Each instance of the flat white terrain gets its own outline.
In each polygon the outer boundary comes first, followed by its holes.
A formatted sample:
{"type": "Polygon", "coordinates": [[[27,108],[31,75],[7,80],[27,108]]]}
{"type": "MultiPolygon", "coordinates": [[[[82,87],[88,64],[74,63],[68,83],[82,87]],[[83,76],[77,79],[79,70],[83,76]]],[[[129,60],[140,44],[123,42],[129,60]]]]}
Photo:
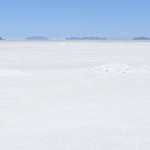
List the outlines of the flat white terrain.
{"type": "Polygon", "coordinates": [[[29,42],[11,42],[1,41],[0,44],[0,150],[150,150],[150,42],[142,41],[120,41],[111,42],[113,41],[93,42],[77,41],[29,42]]]}

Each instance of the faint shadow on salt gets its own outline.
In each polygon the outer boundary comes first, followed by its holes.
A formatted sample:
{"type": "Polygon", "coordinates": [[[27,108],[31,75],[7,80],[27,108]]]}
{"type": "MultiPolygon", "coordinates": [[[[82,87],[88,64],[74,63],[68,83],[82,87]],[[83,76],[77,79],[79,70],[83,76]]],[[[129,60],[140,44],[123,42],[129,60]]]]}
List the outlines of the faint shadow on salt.
{"type": "Polygon", "coordinates": [[[21,70],[9,69],[0,69],[0,76],[3,77],[27,77],[32,75],[32,74],[21,70]]]}
{"type": "Polygon", "coordinates": [[[145,74],[150,72],[149,68],[145,66],[141,67],[134,67],[123,63],[119,64],[121,63],[107,63],[109,64],[105,64],[88,69],[91,70],[93,72],[99,73],[105,75],[103,74],[112,75],[127,74],[145,74]]]}

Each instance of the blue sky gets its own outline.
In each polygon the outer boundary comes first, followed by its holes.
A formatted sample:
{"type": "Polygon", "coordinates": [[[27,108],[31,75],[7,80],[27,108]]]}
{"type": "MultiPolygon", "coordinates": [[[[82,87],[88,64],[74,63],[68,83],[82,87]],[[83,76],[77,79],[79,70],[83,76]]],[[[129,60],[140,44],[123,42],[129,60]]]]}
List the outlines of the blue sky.
{"type": "Polygon", "coordinates": [[[44,36],[53,39],[59,39],[67,37],[76,36],[97,36],[104,37],[102,36],[111,37],[123,37],[130,38],[134,36],[150,36],[150,10],[149,8],[150,4],[150,0],[0,0],[0,36],[9,39],[22,39],[27,37],[36,35],[40,36],[44,36]]]}

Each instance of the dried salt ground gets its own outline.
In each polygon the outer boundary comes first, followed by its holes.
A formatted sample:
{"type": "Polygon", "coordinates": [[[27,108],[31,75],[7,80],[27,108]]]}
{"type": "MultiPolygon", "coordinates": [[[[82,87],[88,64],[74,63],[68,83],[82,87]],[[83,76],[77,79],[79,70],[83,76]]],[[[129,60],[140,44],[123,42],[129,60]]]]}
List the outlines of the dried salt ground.
{"type": "Polygon", "coordinates": [[[25,77],[33,75],[32,74],[24,71],[13,69],[0,69],[0,76],[5,77],[25,77]]]}
{"type": "Polygon", "coordinates": [[[150,74],[149,70],[150,66],[150,42],[106,42],[73,42],[69,41],[57,42],[10,42],[2,41],[0,44],[0,150],[150,150],[150,74]]]}

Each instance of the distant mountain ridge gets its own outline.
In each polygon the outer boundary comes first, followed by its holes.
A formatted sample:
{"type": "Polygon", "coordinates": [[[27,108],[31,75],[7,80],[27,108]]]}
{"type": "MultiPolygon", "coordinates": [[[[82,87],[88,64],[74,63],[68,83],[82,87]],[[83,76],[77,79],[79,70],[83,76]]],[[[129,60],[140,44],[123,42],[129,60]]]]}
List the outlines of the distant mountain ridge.
{"type": "Polygon", "coordinates": [[[108,40],[104,37],[100,38],[101,37],[71,37],[69,38],[64,39],[67,40],[108,40]]]}
{"type": "Polygon", "coordinates": [[[34,36],[26,38],[26,40],[48,40],[48,38],[47,37],[39,36],[34,36]]]}
{"type": "Polygon", "coordinates": [[[134,37],[133,40],[150,40],[150,38],[146,37],[134,37]]]}
{"type": "Polygon", "coordinates": [[[1,36],[0,39],[0,40],[4,40],[1,36]]]}
{"type": "MultiPolygon", "coordinates": [[[[143,36],[135,37],[128,39],[130,38],[115,38],[117,37],[113,38],[101,37],[94,37],[90,36],[92,37],[72,37],[62,39],[64,40],[150,40],[150,38],[148,37],[143,36]]],[[[28,41],[33,40],[37,41],[42,40],[50,40],[49,38],[42,36],[30,36],[32,37],[28,37],[23,40],[30,40],[28,41]]],[[[5,39],[0,36],[0,40],[8,40],[6,39],[5,39]]],[[[50,39],[52,40],[54,40],[54,39],[50,39]]],[[[56,38],[55,40],[57,40],[56,38]]]]}

